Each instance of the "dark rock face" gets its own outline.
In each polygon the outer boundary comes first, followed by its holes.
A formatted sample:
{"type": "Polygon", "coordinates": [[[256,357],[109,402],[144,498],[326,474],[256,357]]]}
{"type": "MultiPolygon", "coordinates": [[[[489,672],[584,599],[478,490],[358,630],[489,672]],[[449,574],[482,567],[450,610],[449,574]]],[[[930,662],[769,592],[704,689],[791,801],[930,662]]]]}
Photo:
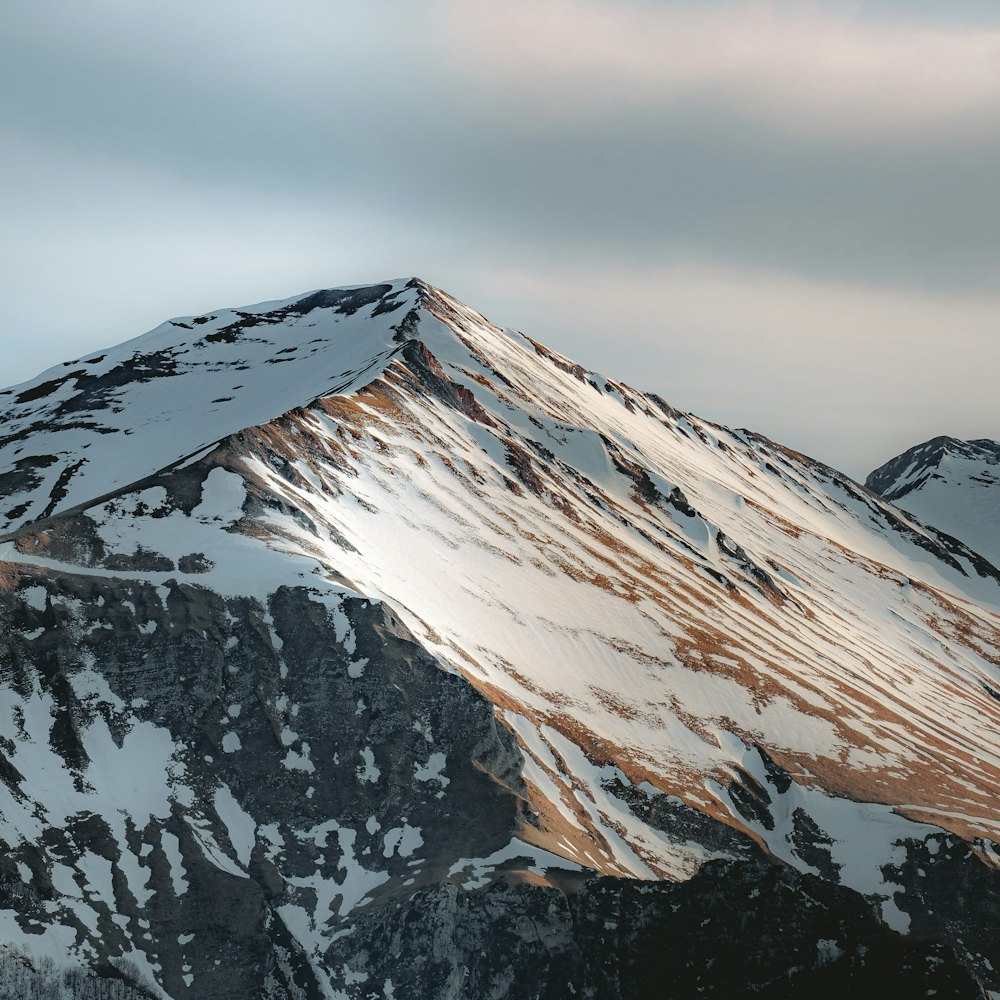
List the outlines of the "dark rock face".
{"type": "MultiPolygon", "coordinates": [[[[49,703],[49,752],[72,776],[86,805],[45,828],[35,843],[21,843],[0,857],[0,908],[10,909],[26,937],[58,922],[85,956],[145,959],[140,965],[173,996],[230,997],[322,995],[313,965],[320,951],[306,952],[301,940],[315,938],[317,950],[351,924],[354,909],[389,906],[423,887],[446,879],[454,859],[484,857],[509,843],[521,802],[520,756],[510,732],[496,725],[491,706],[463,680],[440,670],[381,605],[353,598],[332,612],[303,589],[276,591],[266,610],[253,600],[228,601],[199,587],[173,583],[163,587],[83,576],[21,580],[34,586],[30,597],[0,605],[0,677],[28,699],[15,718],[49,703]],[[94,727],[109,732],[111,757],[135,747],[140,786],[164,781],[132,737],[138,731],[167,744],[172,775],[168,807],[143,818],[122,817],[104,794],[85,795],[108,761],[94,757],[94,727]],[[94,866],[107,869],[110,899],[87,874],[94,866]],[[69,879],[80,899],[64,900],[69,879]]],[[[20,755],[0,773],[8,794],[46,811],[45,789],[17,770],[20,755]]],[[[5,750],[24,741],[23,758],[30,761],[37,733],[24,730],[5,735],[5,750]]]]}
{"type": "Polygon", "coordinates": [[[886,870],[887,876],[907,887],[907,893],[902,897],[911,921],[911,930],[914,935],[948,941],[962,961],[972,968],[995,990],[997,986],[996,970],[1000,970],[1000,940],[996,931],[1000,926],[1000,870],[996,866],[995,848],[981,842],[978,849],[990,857],[992,864],[984,864],[969,844],[943,832],[941,835],[911,846],[904,863],[886,870]]]}
{"type": "Polygon", "coordinates": [[[685,840],[699,844],[710,850],[719,851],[738,859],[755,859],[762,856],[761,847],[747,835],[687,805],[677,798],[663,794],[649,794],[616,778],[603,783],[603,787],[617,798],[627,803],[631,812],[654,828],[668,834],[679,842],[685,840]]]}
{"type": "Polygon", "coordinates": [[[939,945],[907,941],[881,927],[872,909],[853,892],[760,860],[756,862],[710,862],[689,882],[674,884],[595,878],[572,897],[536,886],[498,884],[484,893],[464,893],[449,885],[424,890],[395,911],[383,910],[361,916],[357,936],[333,947],[337,956],[374,981],[373,996],[385,989],[385,968],[391,969],[391,994],[398,997],[551,1000],[571,996],[602,1000],[764,996],[769,998],[836,997],[884,998],[888,986],[892,996],[983,997],[982,990],[949,950],[939,945]]]}

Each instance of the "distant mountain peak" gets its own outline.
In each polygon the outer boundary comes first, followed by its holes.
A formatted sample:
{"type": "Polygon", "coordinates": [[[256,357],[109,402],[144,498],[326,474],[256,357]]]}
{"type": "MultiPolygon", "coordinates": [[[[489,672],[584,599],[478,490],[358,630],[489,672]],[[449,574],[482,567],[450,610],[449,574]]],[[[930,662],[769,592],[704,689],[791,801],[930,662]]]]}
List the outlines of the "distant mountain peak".
{"type": "Polygon", "coordinates": [[[963,440],[943,434],[916,445],[890,460],[875,470],[866,478],[865,485],[874,492],[894,501],[921,487],[928,476],[933,475],[946,455],[974,461],[983,461],[988,465],[1000,464],[1000,442],[989,439],[963,440]]]}
{"type": "Polygon", "coordinates": [[[865,481],[867,487],[928,523],[961,540],[993,562],[1000,566],[1000,441],[985,438],[964,440],[948,436],[938,436],[903,452],[870,474],[865,481]]]}

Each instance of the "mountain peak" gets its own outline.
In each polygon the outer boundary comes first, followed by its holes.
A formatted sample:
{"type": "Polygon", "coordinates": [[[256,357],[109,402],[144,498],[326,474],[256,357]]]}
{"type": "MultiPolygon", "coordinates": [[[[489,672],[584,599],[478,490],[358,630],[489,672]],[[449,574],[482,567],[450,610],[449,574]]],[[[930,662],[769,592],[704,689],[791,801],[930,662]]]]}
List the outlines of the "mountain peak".
{"type": "Polygon", "coordinates": [[[964,440],[948,436],[939,436],[909,449],[871,473],[866,480],[867,487],[928,523],[963,541],[995,564],[1000,566],[1000,527],[996,513],[1000,506],[1000,441],[983,438],[964,440]]]}
{"type": "Polygon", "coordinates": [[[962,440],[951,436],[941,435],[914,446],[891,459],[870,474],[864,482],[867,487],[887,499],[895,501],[919,488],[940,464],[946,455],[993,464],[1000,462],[1000,442],[989,439],[962,440]]]}

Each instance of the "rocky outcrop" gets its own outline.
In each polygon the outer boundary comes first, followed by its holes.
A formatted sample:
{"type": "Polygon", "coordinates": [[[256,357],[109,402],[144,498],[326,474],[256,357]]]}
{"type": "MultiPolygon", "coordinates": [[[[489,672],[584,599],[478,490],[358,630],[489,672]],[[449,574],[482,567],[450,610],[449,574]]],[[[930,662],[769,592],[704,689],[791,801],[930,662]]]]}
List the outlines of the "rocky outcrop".
{"type": "Polygon", "coordinates": [[[57,932],[81,959],[130,961],[173,996],[246,998],[316,992],[333,970],[313,968],[332,938],[350,929],[356,908],[387,906],[446,879],[456,858],[482,858],[509,844],[523,803],[519,753],[509,731],[497,725],[490,705],[458,676],[442,671],[381,605],[349,597],[332,609],[304,589],[278,589],[266,607],[247,599],[227,600],[204,588],[175,581],[161,586],[82,575],[20,573],[15,591],[0,606],[0,680],[18,694],[6,704],[3,837],[9,848],[0,859],[0,909],[7,909],[15,938],[57,932]],[[72,801],[39,778],[50,768],[64,769],[72,801]],[[128,787],[108,787],[109,772],[128,787]],[[32,816],[11,816],[13,802],[32,816]]]}
{"type": "Polygon", "coordinates": [[[460,998],[554,1000],[574,996],[597,1000],[679,1000],[704,996],[785,998],[830,997],[885,998],[887,986],[898,997],[982,998],[982,989],[945,946],[905,940],[882,927],[872,908],[853,892],[761,860],[756,862],[711,862],[688,882],[676,884],[595,878],[569,896],[536,886],[500,884],[475,895],[446,885],[424,890],[394,911],[382,910],[360,917],[356,936],[334,946],[333,953],[361,975],[374,995],[449,1000],[460,998]]]}

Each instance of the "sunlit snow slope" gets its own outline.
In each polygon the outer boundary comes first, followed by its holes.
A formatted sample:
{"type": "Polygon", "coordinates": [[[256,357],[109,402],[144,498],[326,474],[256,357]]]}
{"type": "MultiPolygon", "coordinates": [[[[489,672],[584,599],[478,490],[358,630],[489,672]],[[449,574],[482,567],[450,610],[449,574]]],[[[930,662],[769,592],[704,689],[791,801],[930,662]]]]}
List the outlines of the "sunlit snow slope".
{"type": "Polygon", "coordinates": [[[938,437],[908,450],[874,471],[865,482],[868,487],[924,521],[958,538],[990,560],[996,566],[1000,566],[1000,442],[986,439],[964,441],[948,437],[938,437]]]}
{"type": "MultiPolygon", "coordinates": [[[[674,793],[697,808],[745,822],[718,783],[759,744],[805,784],[855,799],[892,804],[906,815],[974,834],[993,834],[999,821],[993,794],[998,773],[998,618],[1000,585],[993,567],[831,470],[755,435],[718,428],[575,365],[520,335],[500,330],[445,295],[428,291],[414,339],[382,376],[354,395],[330,399],[242,437],[235,467],[312,520],[271,517],[274,538],[315,556],[362,591],[389,600],[430,649],[527,722],[519,723],[550,798],[581,745],[595,758],[674,793]]],[[[561,791],[558,804],[576,812],[573,794],[561,791]]]]}
{"type": "Polygon", "coordinates": [[[687,878],[705,859],[740,853],[716,829],[744,834],[797,868],[839,881],[878,900],[890,925],[906,930],[916,906],[891,873],[908,863],[906,842],[933,843],[943,829],[969,841],[989,866],[1000,829],[1000,571],[979,552],[928,526],[836,471],[759,436],[714,425],[563,358],[520,333],[500,329],[444,293],[413,279],[174,321],[124,346],[46,373],[0,397],[4,535],[0,560],[174,588],[178,568],[201,556],[196,583],[226,596],[266,597],[280,586],[302,584],[340,596],[347,590],[386,602],[428,651],[486,695],[520,743],[533,821],[523,823],[518,837],[586,868],[639,877],[687,878]],[[168,480],[152,474],[186,465],[205,474],[199,497],[175,503],[168,480]],[[60,540],[73,511],[74,546],[60,540]]]}

